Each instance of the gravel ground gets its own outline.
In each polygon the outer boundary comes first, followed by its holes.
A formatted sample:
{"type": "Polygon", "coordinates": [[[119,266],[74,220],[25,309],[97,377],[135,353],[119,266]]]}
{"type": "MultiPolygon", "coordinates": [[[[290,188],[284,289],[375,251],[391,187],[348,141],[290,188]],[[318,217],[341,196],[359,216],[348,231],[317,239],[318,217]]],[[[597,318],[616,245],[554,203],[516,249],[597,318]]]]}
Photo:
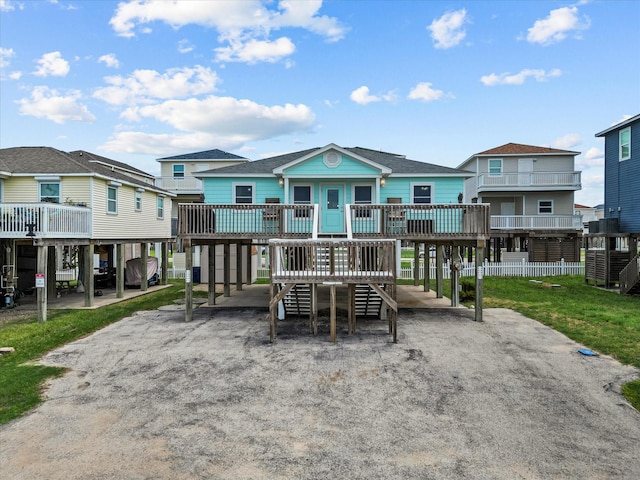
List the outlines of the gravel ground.
{"type": "Polygon", "coordinates": [[[0,462],[3,478],[22,479],[436,479],[640,479],[640,413],[629,406],[619,392],[620,385],[639,376],[640,372],[604,356],[584,357],[577,352],[580,346],[553,330],[507,309],[485,309],[484,323],[473,322],[473,312],[466,309],[405,309],[399,315],[399,343],[392,344],[384,321],[360,321],[357,335],[346,335],[346,322],[341,322],[337,344],[328,342],[328,319],[323,319],[318,337],[311,336],[304,321],[281,321],[276,344],[269,344],[265,309],[202,307],[194,310],[194,321],[185,324],[183,312],[174,308],[141,312],[49,354],[43,363],[71,368],[67,375],[50,383],[45,403],[28,415],[0,428],[0,462]]]}

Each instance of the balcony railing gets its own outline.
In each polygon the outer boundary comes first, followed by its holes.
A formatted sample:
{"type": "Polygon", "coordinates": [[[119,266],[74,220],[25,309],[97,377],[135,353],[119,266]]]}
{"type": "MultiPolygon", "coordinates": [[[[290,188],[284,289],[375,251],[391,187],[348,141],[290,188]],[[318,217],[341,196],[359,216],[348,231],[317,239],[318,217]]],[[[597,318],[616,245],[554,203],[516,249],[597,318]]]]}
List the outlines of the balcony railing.
{"type": "Polygon", "coordinates": [[[491,216],[491,230],[583,230],[582,215],[540,215],[523,215],[491,216]]]}
{"type": "Polygon", "coordinates": [[[178,208],[178,231],[180,236],[195,239],[236,238],[257,239],[280,238],[309,238],[317,236],[317,205],[243,204],[180,204],[178,208]]]}
{"type": "Polygon", "coordinates": [[[178,193],[185,192],[203,192],[203,184],[202,180],[192,177],[176,178],[169,176],[164,176],[162,177],[156,177],[155,181],[155,185],[166,190],[178,193]]]}
{"type": "Polygon", "coordinates": [[[0,238],[24,238],[28,235],[37,238],[90,238],[92,233],[92,221],[91,208],[73,206],[51,203],[1,203],[0,208],[0,238]]]}
{"type": "Polygon", "coordinates": [[[351,283],[393,283],[396,277],[395,240],[323,239],[321,240],[271,240],[269,244],[271,248],[271,281],[277,283],[295,282],[300,283],[324,283],[328,282],[351,283]]]}
{"type": "Polygon", "coordinates": [[[376,204],[374,205],[349,205],[347,222],[349,233],[355,238],[379,238],[432,239],[436,240],[455,239],[477,239],[486,238],[490,235],[489,218],[489,205],[483,204],[376,204]]]}
{"type": "Polygon", "coordinates": [[[574,189],[579,189],[581,185],[581,172],[524,172],[522,173],[505,173],[498,175],[480,174],[478,178],[478,189],[501,189],[515,187],[522,188],[551,189],[555,188],[574,189]]]}

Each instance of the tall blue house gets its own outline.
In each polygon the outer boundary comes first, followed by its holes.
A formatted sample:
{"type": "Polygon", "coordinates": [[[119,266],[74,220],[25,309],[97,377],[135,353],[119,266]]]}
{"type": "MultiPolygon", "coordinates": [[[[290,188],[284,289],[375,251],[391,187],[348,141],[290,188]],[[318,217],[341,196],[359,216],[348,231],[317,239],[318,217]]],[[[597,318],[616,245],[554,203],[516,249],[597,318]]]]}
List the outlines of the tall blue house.
{"type": "MultiPolygon", "coordinates": [[[[270,333],[273,341],[277,322],[276,310],[284,304],[285,314],[309,314],[312,331],[317,331],[317,288],[330,288],[334,294],[336,286],[346,286],[348,291],[349,332],[355,331],[355,316],[374,314],[390,318],[390,331],[395,339],[395,317],[398,305],[395,299],[396,272],[400,253],[398,247],[402,240],[416,245],[414,258],[418,258],[419,246],[435,246],[441,263],[443,247],[448,247],[457,262],[461,247],[472,248],[482,260],[489,235],[489,208],[483,204],[463,204],[464,181],[472,172],[409,159],[402,155],[358,147],[349,148],[330,143],[325,146],[196,173],[203,183],[204,203],[180,204],[178,214],[179,236],[185,248],[187,262],[191,257],[189,250],[194,246],[223,247],[225,276],[230,270],[231,246],[235,244],[235,253],[245,249],[245,254],[236,255],[236,286],[242,288],[242,259],[253,246],[268,245],[271,272],[270,333]]],[[[214,302],[215,265],[208,264],[210,302],[214,302]]],[[[476,319],[481,321],[482,309],[477,298],[476,319]]],[[[186,319],[190,319],[189,302],[187,297],[186,319]]],[[[227,287],[230,277],[225,277],[225,294],[229,294],[227,287]]],[[[190,295],[190,285],[187,281],[186,297],[190,295]]],[[[335,340],[335,323],[330,337],[335,340]]],[[[209,255],[209,262],[215,261],[216,255],[209,255]]],[[[482,282],[481,269],[476,281],[482,282]]],[[[335,301],[331,309],[335,320],[335,301]]]]}
{"type": "Polygon", "coordinates": [[[605,142],[605,219],[618,219],[618,232],[640,232],[640,202],[638,198],[638,189],[640,185],[640,113],[626,120],[596,134],[596,137],[603,137],[605,142]]]}
{"type": "Polygon", "coordinates": [[[622,294],[633,294],[640,295],[640,257],[637,253],[640,235],[640,202],[637,197],[638,189],[640,185],[640,113],[597,133],[596,137],[605,138],[605,191],[604,218],[589,231],[598,231],[587,236],[587,244],[585,276],[587,281],[592,280],[607,287],[618,285],[622,294]]]}

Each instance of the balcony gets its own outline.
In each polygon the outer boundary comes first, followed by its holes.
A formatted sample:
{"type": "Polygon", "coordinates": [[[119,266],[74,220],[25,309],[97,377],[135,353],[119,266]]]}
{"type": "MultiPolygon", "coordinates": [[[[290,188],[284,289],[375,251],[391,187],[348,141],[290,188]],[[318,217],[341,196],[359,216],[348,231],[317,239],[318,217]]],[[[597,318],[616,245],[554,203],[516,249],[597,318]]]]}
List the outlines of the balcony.
{"type": "Polygon", "coordinates": [[[203,184],[202,180],[192,177],[176,178],[169,176],[165,176],[161,177],[156,177],[155,182],[156,186],[177,194],[198,194],[203,192],[203,184]]]}
{"type": "Polygon", "coordinates": [[[521,230],[577,230],[582,231],[583,228],[582,215],[518,215],[496,216],[491,215],[491,230],[502,230],[506,231],[521,230]]]}
{"type": "Polygon", "coordinates": [[[0,208],[0,238],[24,239],[31,235],[37,238],[54,238],[58,239],[73,238],[91,238],[92,230],[92,221],[91,208],[73,206],[51,203],[1,203],[0,208]]]}
{"type": "Polygon", "coordinates": [[[495,191],[507,191],[515,189],[538,190],[542,191],[553,190],[579,190],[581,187],[581,172],[522,172],[520,173],[505,173],[498,175],[491,175],[487,173],[480,174],[478,177],[478,192],[495,191]]]}

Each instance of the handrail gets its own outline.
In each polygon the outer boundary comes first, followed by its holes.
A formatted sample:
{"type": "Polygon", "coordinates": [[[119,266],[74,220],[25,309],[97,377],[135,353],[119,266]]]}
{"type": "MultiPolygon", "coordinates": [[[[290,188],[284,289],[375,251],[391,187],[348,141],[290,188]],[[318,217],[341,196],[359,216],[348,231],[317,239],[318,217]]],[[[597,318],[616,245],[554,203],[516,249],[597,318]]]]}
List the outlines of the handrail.
{"type": "Polygon", "coordinates": [[[538,215],[491,215],[491,228],[496,230],[543,229],[558,229],[583,230],[583,223],[581,214],[556,215],[550,214],[542,214],[538,215]]]}
{"type": "Polygon", "coordinates": [[[478,188],[505,187],[579,187],[581,184],[581,172],[573,172],[521,172],[503,173],[498,175],[494,175],[487,173],[483,173],[478,176],[478,188]]]}
{"type": "Polygon", "coordinates": [[[636,255],[620,272],[619,276],[620,294],[626,294],[632,290],[640,281],[640,255],[636,255]]]}
{"type": "Polygon", "coordinates": [[[0,238],[21,238],[26,237],[49,238],[90,238],[92,233],[92,213],[91,208],[53,203],[42,202],[40,203],[0,203],[0,238]]]}

